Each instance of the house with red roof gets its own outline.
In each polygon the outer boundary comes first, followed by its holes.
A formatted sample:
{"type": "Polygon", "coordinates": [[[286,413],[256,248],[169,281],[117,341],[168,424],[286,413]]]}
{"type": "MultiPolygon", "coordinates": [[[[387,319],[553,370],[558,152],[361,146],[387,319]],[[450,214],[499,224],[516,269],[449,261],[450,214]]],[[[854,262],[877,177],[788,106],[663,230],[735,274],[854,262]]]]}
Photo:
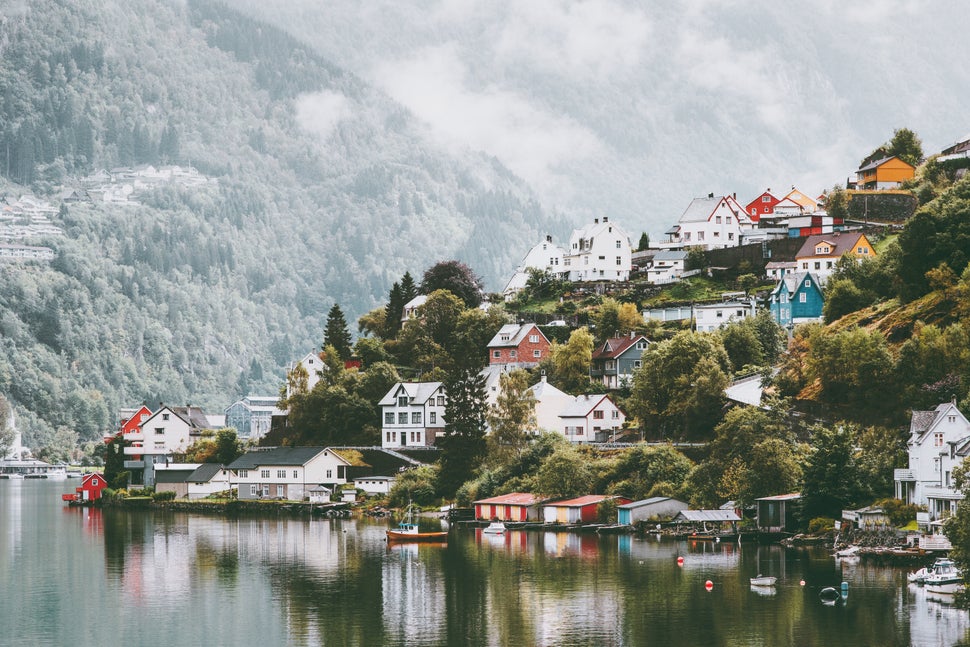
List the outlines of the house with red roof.
{"type": "Polygon", "coordinates": [[[581,497],[542,505],[543,523],[560,523],[567,524],[590,523],[598,521],[598,509],[600,504],[606,501],[615,501],[617,505],[631,504],[632,500],[624,497],[605,495],[589,495],[581,497]]]}
{"type": "Polygon", "coordinates": [[[772,194],[769,188],[745,206],[745,210],[752,222],[758,223],[761,218],[767,216],[772,216],[774,205],[778,203],[779,199],[772,194]]]}
{"type": "Polygon", "coordinates": [[[650,343],[648,339],[643,335],[632,332],[625,336],[609,338],[593,350],[591,359],[590,374],[591,380],[595,382],[602,382],[605,387],[611,389],[617,389],[624,385],[632,382],[633,372],[641,366],[641,358],[650,343]]]}
{"type": "Polygon", "coordinates": [[[536,521],[540,518],[539,506],[545,500],[531,493],[511,493],[480,500],[473,502],[475,513],[475,518],[481,520],[518,521],[536,521]]]}

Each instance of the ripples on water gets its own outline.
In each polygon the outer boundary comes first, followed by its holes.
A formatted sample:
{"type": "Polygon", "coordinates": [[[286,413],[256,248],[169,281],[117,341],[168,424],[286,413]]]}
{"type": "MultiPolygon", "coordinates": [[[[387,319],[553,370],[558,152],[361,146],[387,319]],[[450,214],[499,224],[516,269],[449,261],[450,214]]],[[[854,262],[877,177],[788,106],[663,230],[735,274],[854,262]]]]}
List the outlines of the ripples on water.
{"type": "Polygon", "coordinates": [[[704,542],[660,542],[650,538],[513,531],[496,537],[468,529],[453,529],[448,545],[386,545],[383,523],[352,520],[230,519],[182,514],[67,508],[58,495],[73,488],[72,481],[0,481],[0,567],[6,592],[0,608],[0,645],[497,645],[954,645],[967,638],[968,614],[905,583],[905,570],[838,561],[823,552],[704,542]],[[819,589],[849,582],[849,598],[845,606],[825,607],[817,599],[819,589]],[[750,587],[749,578],[761,573],[777,576],[779,585],[767,591],[750,587]]]}

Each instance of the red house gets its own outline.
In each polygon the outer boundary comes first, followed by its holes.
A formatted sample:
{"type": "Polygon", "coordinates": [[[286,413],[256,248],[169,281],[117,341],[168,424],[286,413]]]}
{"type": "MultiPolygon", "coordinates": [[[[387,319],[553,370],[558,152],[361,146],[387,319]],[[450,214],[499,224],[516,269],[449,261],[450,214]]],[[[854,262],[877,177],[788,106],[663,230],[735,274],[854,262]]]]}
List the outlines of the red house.
{"type": "Polygon", "coordinates": [[[148,419],[152,413],[148,406],[143,405],[130,416],[122,421],[121,430],[127,440],[130,434],[137,434],[141,432],[141,425],[143,421],[148,419]]]}
{"type": "Polygon", "coordinates": [[[772,195],[768,189],[752,201],[746,205],[745,210],[752,221],[756,223],[764,216],[771,216],[774,212],[774,206],[781,200],[772,195]]]}
{"type": "Polygon", "coordinates": [[[504,325],[488,344],[489,360],[490,365],[509,365],[521,367],[533,367],[539,364],[541,360],[548,356],[551,343],[533,322],[527,324],[510,324],[504,325]]]}
{"type": "Polygon", "coordinates": [[[542,500],[530,493],[511,493],[474,502],[475,512],[475,518],[481,520],[488,520],[497,519],[501,521],[534,521],[539,519],[539,505],[542,500]]]}
{"type": "Polygon", "coordinates": [[[75,494],[62,494],[62,500],[74,503],[80,503],[98,500],[102,497],[102,491],[108,485],[103,474],[94,472],[86,474],[82,479],[81,486],[75,489],[75,494]]]}
{"type": "Polygon", "coordinates": [[[598,505],[607,500],[614,500],[618,506],[633,502],[632,500],[624,497],[601,495],[588,495],[574,499],[546,504],[542,506],[544,523],[563,523],[568,524],[597,522],[598,516],[598,505]]]}

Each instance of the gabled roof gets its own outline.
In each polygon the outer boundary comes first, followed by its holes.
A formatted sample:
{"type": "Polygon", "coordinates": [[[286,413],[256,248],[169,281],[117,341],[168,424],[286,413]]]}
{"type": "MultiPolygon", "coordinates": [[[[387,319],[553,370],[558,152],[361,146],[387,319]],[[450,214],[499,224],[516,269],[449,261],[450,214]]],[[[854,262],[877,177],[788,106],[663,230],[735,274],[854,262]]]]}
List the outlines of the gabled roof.
{"type": "Polygon", "coordinates": [[[857,172],[861,173],[867,171],[875,169],[883,165],[891,160],[895,159],[910,167],[915,169],[915,167],[897,156],[889,156],[872,162],[869,164],[859,168],[857,172]]]}
{"type": "Polygon", "coordinates": [[[531,493],[512,493],[474,501],[473,504],[505,505],[509,505],[530,506],[535,505],[545,500],[531,493]]]}
{"type": "MultiPolygon", "coordinates": [[[[271,449],[252,451],[248,452],[231,463],[227,468],[232,470],[245,469],[254,469],[261,466],[300,466],[304,465],[321,453],[328,449],[320,446],[312,446],[310,447],[279,447],[271,449]]],[[[345,463],[348,462],[335,454],[337,458],[345,463]]]]}
{"type": "Polygon", "coordinates": [[[163,406],[157,411],[152,414],[150,418],[146,419],[146,423],[167,411],[173,414],[187,424],[190,428],[199,429],[206,429],[211,427],[208,419],[201,408],[192,406],[178,407],[163,406]]]}
{"type": "Polygon", "coordinates": [[[912,415],[910,431],[912,436],[911,440],[919,439],[927,435],[945,415],[956,414],[966,422],[968,422],[966,418],[953,402],[940,403],[933,411],[913,411],[912,415]]]}
{"type": "Polygon", "coordinates": [[[546,380],[544,376],[537,384],[531,386],[529,390],[533,392],[533,394],[537,401],[541,401],[545,397],[551,396],[556,397],[572,398],[572,396],[560,390],[546,380]]]}
{"type": "Polygon", "coordinates": [[[619,357],[632,347],[638,342],[642,341],[649,344],[649,340],[643,335],[626,335],[626,336],[610,338],[594,350],[590,359],[611,359],[619,357]]]}
{"type": "Polygon", "coordinates": [[[686,502],[670,497],[657,496],[646,499],[625,504],[617,506],[618,508],[627,509],[635,509],[641,507],[647,506],[669,501],[687,506],[686,502]]]}
{"type": "Polygon", "coordinates": [[[817,206],[817,201],[798,190],[792,187],[792,189],[782,200],[789,200],[807,209],[814,210],[817,206]]]}
{"type": "Polygon", "coordinates": [[[535,323],[526,323],[524,324],[508,324],[504,325],[488,344],[488,348],[511,347],[518,347],[521,342],[534,330],[548,345],[549,341],[535,323]]]}
{"type": "Polygon", "coordinates": [[[83,487],[89,483],[93,478],[97,477],[100,484],[106,484],[105,478],[103,474],[99,472],[90,472],[92,473],[85,474],[82,478],[82,482],[81,487],[83,487]]]}
{"type": "Polygon", "coordinates": [[[838,232],[840,233],[825,234],[809,236],[796,254],[796,259],[816,256],[815,249],[819,243],[826,242],[832,246],[832,252],[825,257],[833,256],[840,257],[846,253],[854,253],[858,243],[861,239],[865,238],[865,234],[858,232],[838,232]]]}
{"type": "Polygon", "coordinates": [[[188,481],[190,476],[199,468],[194,465],[183,468],[176,466],[171,466],[167,469],[155,471],[155,483],[184,483],[188,481]]]}
{"type": "Polygon", "coordinates": [[[610,495],[589,495],[578,498],[544,504],[548,507],[582,507],[593,504],[597,504],[603,501],[619,498],[621,497],[610,495]]]}
{"type": "Polygon", "coordinates": [[[786,494],[769,496],[765,497],[757,498],[756,501],[783,501],[796,500],[801,498],[800,491],[799,492],[786,494]]]}
{"type": "Polygon", "coordinates": [[[807,279],[811,280],[817,290],[821,293],[821,287],[818,279],[812,272],[803,272],[797,275],[790,273],[787,274],[779,280],[771,294],[779,294],[783,291],[792,296],[799,291],[804,289],[804,281],[807,279]]]}
{"type": "Polygon", "coordinates": [[[681,510],[673,520],[684,520],[694,522],[733,522],[740,521],[740,517],[732,510],[681,510]]]}
{"type": "Polygon", "coordinates": [[[204,463],[191,473],[185,480],[192,483],[207,483],[225,467],[221,464],[217,463],[204,463]]]}
{"type": "Polygon", "coordinates": [[[653,262],[662,261],[679,261],[686,260],[689,252],[685,251],[664,250],[657,253],[653,256],[653,262]]]}
{"type": "Polygon", "coordinates": [[[608,395],[602,394],[596,394],[594,395],[582,395],[576,396],[574,401],[565,406],[558,416],[562,418],[585,417],[597,406],[605,399],[610,399],[608,395]]]}
{"type": "Polygon", "coordinates": [[[409,404],[418,405],[426,403],[442,386],[442,382],[397,382],[379,402],[379,406],[391,406],[395,404],[399,393],[402,391],[407,394],[409,400],[409,404]]]}

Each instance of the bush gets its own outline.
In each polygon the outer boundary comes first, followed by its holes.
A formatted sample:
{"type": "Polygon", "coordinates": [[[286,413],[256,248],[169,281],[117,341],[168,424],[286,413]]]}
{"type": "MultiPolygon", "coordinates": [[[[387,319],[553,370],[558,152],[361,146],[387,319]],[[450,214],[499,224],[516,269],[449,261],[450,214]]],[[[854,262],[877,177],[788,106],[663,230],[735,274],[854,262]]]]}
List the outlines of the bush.
{"type": "Polygon", "coordinates": [[[149,497],[153,496],[155,492],[153,487],[146,487],[141,489],[133,489],[128,491],[127,496],[130,497],[149,497]]]}
{"type": "Polygon", "coordinates": [[[176,491],[165,491],[163,492],[156,492],[152,494],[152,498],[154,502],[173,501],[176,497],[176,491]]]}
{"type": "Polygon", "coordinates": [[[823,517],[816,517],[809,522],[808,529],[809,534],[821,534],[831,532],[834,528],[834,519],[823,517]]]}
{"type": "Polygon", "coordinates": [[[875,501],[873,505],[877,507],[881,507],[887,514],[893,526],[897,527],[901,527],[916,519],[916,512],[926,511],[926,506],[922,506],[914,504],[907,504],[898,499],[890,498],[875,501]]]}

